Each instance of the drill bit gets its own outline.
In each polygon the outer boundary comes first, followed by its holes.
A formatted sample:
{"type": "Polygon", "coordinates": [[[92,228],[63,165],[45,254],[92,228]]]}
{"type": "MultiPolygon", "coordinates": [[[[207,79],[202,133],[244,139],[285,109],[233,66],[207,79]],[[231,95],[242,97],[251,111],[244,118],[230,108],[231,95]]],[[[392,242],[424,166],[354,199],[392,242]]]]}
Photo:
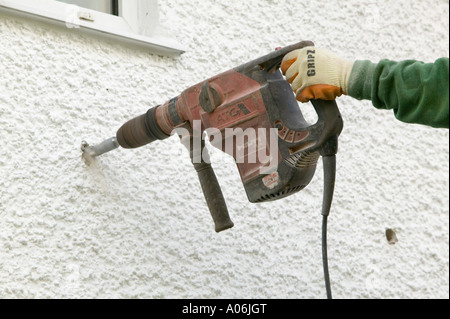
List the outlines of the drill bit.
{"type": "Polygon", "coordinates": [[[98,156],[115,149],[119,147],[119,143],[117,141],[116,137],[111,137],[96,145],[90,146],[86,141],[82,141],[81,148],[82,154],[82,158],[87,165],[90,165],[95,159],[98,156]]]}

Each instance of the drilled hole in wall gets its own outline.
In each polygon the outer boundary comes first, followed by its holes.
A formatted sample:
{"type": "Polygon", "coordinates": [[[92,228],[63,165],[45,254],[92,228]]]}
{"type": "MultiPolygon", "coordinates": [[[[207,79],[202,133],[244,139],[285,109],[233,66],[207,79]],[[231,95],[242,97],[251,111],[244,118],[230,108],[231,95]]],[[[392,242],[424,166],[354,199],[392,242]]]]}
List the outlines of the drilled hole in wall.
{"type": "Polygon", "coordinates": [[[387,228],[385,234],[386,234],[386,238],[389,244],[392,245],[393,245],[398,242],[398,239],[396,233],[393,229],[387,228]]]}

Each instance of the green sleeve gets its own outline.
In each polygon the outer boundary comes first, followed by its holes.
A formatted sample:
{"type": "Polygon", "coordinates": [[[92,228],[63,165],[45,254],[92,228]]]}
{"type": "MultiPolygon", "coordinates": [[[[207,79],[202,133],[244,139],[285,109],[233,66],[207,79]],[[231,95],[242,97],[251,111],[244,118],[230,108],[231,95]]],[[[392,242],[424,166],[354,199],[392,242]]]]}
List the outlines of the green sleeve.
{"type": "Polygon", "coordinates": [[[413,60],[409,60],[398,62],[387,60],[383,60],[376,64],[369,61],[356,61],[352,69],[349,80],[349,96],[359,99],[371,100],[375,108],[382,109],[392,109],[397,119],[404,122],[421,124],[439,128],[449,128],[449,58],[441,58],[432,63],[425,63],[413,60]]]}

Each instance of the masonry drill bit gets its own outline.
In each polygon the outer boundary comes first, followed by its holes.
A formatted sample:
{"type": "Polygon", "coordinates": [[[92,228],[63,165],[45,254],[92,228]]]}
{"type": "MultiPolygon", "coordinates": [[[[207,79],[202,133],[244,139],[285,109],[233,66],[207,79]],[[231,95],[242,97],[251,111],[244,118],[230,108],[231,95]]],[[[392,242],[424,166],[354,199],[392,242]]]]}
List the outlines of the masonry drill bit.
{"type": "Polygon", "coordinates": [[[119,144],[116,138],[117,137],[111,137],[96,145],[90,146],[86,141],[82,141],[81,148],[82,154],[82,158],[87,165],[90,165],[95,159],[98,156],[115,149],[119,147],[119,144]]]}

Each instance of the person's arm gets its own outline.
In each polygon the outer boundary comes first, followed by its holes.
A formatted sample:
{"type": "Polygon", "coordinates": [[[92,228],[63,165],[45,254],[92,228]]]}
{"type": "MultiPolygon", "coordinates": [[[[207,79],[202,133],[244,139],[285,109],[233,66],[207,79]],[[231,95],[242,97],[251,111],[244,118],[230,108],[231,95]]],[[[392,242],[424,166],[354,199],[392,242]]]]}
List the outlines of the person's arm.
{"type": "Polygon", "coordinates": [[[392,109],[397,119],[407,123],[415,123],[442,128],[449,128],[449,58],[441,58],[432,63],[425,63],[413,60],[409,60],[398,62],[387,60],[383,60],[376,64],[369,61],[355,61],[349,80],[348,95],[358,99],[366,99],[371,100],[373,105],[379,109],[392,109]]]}
{"type": "Polygon", "coordinates": [[[378,63],[359,60],[353,62],[343,59],[331,52],[320,48],[309,47],[291,52],[284,57],[281,68],[287,79],[290,83],[299,101],[306,102],[311,99],[333,99],[342,94],[346,94],[357,99],[369,99],[377,109],[392,109],[397,119],[404,122],[422,124],[434,127],[449,128],[449,58],[441,58],[432,63],[427,63],[411,60],[398,62],[383,60],[378,63]]]}

